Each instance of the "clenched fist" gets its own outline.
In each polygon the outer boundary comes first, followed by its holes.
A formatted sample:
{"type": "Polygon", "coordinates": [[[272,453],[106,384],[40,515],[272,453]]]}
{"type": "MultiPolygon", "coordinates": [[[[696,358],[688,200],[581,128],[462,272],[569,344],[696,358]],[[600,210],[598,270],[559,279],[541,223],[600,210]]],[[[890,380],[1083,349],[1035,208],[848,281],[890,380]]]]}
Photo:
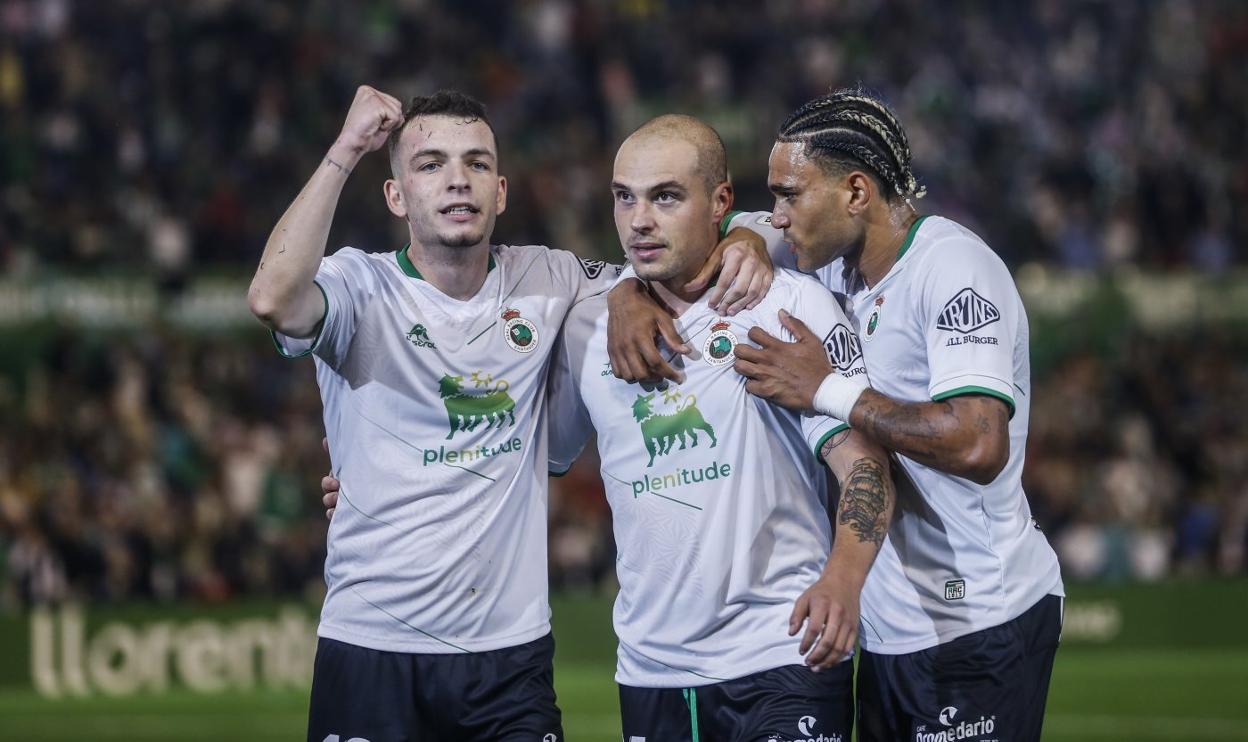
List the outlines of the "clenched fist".
{"type": "Polygon", "coordinates": [[[360,157],[383,146],[391,132],[404,122],[403,107],[399,100],[369,86],[359,86],[341,131],[331,151],[349,162],[339,164],[352,168],[360,157]]]}

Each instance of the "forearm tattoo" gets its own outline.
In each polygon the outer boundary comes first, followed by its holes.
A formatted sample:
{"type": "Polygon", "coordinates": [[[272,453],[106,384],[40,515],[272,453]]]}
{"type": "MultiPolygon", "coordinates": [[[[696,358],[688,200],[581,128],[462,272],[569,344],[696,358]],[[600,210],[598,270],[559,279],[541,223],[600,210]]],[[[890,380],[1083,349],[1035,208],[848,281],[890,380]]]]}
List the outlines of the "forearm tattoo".
{"type": "Polygon", "coordinates": [[[872,458],[861,458],[854,462],[841,493],[838,511],[838,523],[849,527],[857,536],[861,543],[869,542],[879,546],[885,537],[888,525],[885,516],[889,503],[888,481],[883,466],[872,458]]]}

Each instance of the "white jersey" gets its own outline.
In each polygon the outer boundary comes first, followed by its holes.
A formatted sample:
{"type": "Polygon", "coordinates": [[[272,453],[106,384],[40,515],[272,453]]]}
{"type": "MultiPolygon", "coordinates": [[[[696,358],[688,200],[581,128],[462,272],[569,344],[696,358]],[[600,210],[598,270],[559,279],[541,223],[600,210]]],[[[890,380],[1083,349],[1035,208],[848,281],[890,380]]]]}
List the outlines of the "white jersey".
{"type": "Polygon", "coordinates": [[[547,562],[547,439],[545,403],[550,354],[568,310],[575,301],[612,286],[618,270],[544,247],[492,247],[487,278],[475,297],[462,301],[450,298],[422,279],[403,251],[372,255],[347,246],[322,262],[315,279],[325,296],[327,312],[318,335],[309,341],[274,335],[284,355],[314,355],[334,473],[341,482],[339,504],[329,530],[325,576],[328,588],[318,630],[320,636],[378,650],[417,653],[477,652],[518,645],[549,633],[547,562]]]}
{"type": "MultiPolygon", "coordinates": [[[[951,220],[933,216],[921,218],[910,231],[893,268],[871,289],[839,260],[817,271],[820,280],[842,298],[860,340],[872,388],[892,398],[909,402],[940,400],[963,394],[983,394],[999,398],[1010,406],[1010,455],[1005,469],[987,486],[931,468],[899,454],[894,457],[904,476],[898,479],[898,513],[863,589],[860,641],[867,650],[890,655],[918,651],[1014,619],[1048,594],[1065,594],[1056,555],[1034,521],[1021,483],[1030,407],[1029,329],[1023,304],[1007,267],[977,235],[951,220]]],[[[776,236],[765,213],[739,215],[733,221],[761,232],[774,247],[776,236]]],[[[773,255],[782,260],[787,252],[773,249],[773,255]]]]}
{"type": "Polygon", "coordinates": [[[769,294],[757,308],[722,319],[700,299],[677,320],[678,329],[699,354],[696,359],[681,358],[686,382],[649,390],[614,378],[607,352],[607,302],[601,295],[578,304],[569,315],[551,379],[551,464],[565,469],[596,428],[603,480],[613,517],[619,586],[613,620],[619,640],[617,682],[636,687],[688,687],[713,683],[800,662],[799,637],[788,637],[788,621],[796,599],[819,578],[828,556],[831,536],[824,469],[817,453],[828,436],[847,427],[833,418],[795,414],[748,394],[744,378],[733,369],[734,347],[754,325],[790,341],[776,314],[782,308],[806,318],[847,373],[863,373],[862,358],[845,317],[834,297],[814,279],[780,270],[769,294]]]}

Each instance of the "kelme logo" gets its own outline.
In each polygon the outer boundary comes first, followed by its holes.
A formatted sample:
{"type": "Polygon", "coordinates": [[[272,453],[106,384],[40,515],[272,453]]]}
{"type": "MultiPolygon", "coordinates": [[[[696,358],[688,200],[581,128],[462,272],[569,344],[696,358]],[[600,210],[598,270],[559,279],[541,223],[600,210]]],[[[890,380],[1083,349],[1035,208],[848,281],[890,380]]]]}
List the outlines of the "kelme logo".
{"type": "Polygon", "coordinates": [[[412,344],[418,347],[422,347],[437,348],[429,337],[426,329],[423,324],[415,324],[406,336],[412,344]]]}
{"type": "Polygon", "coordinates": [[[717,442],[713,428],[705,420],[695,404],[696,397],[692,395],[683,396],[679,390],[673,389],[664,393],[664,402],[668,403],[673,411],[663,414],[656,414],[653,407],[654,398],[657,392],[646,395],[638,395],[632,407],[634,418],[640,427],[649,457],[647,467],[653,466],[655,455],[665,455],[670,452],[674,443],[679,439],[681,449],[698,446],[697,430],[704,431],[710,438],[710,448],[714,448],[717,442]]]}
{"type": "Polygon", "coordinates": [[[536,325],[528,319],[523,318],[518,310],[508,308],[500,315],[504,321],[503,331],[505,340],[510,347],[517,352],[526,353],[530,352],[538,346],[539,336],[536,325]]]}
{"type": "Polygon", "coordinates": [[[486,423],[485,429],[515,425],[514,410],[516,404],[507,392],[509,385],[504,379],[495,380],[491,375],[478,371],[472,373],[473,391],[465,391],[462,384],[465,377],[446,374],[439,380],[439,393],[446,408],[450,430],[447,436],[448,441],[459,431],[470,432],[482,423],[486,423]]]}
{"type": "Polygon", "coordinates": [[[1000,319],[1000,313],[994,305],[967,286],[946,303],[937,319],[937,329],[965,333],[977,330],[1000,319]]]}

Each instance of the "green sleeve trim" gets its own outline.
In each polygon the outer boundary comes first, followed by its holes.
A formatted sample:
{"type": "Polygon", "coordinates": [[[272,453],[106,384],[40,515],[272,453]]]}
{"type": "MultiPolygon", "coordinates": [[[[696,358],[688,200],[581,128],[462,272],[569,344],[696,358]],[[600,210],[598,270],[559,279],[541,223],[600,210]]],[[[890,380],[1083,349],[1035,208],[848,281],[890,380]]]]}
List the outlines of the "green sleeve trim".
{"type": "Polygon", "coordinates": [[[980,386],[971,385],[956,388],[936,395],[932,397],[933,401],[942,401],[956,396],[973,395],[985,395],[997,398],[1006,403],[1009,409],[1009,416],[1011,420],[1015,413],[1016,408],[1014,400],[1010,396],[996,390],[980,386]]]}
{"type": "Polygon", "coordinates": [[[825,443],[833,436],[850,428],[847,423],[842,423],[831,430],[823,434],[815,444],[813,448],[814,455],[818,458],[821,450],[825,443]]]}
{"type": "Polygon", "coordinates": [[[721,221],[720,226],[720,238],[723,239],[727,234],[730,229],[731,222],[738,216],[747,212],[739,211],[729,211],[721,221]]]}
{"type": "Polygon", "coordinates": [[[289,354],[278,340],[276,331],[270,329],[270,336],[275,348],[283,358],[292,359],[296,359],[305,357],[311,354],[320,342],[328,312],[328,305],[329,303],[326,291],[320,283],[314,281],[314,285],[320,290],[324,303],[324,311],[321,319],[318,323],[316,329],[316,333],[311,344],[308,349],[297,354],[289,354]]]}

